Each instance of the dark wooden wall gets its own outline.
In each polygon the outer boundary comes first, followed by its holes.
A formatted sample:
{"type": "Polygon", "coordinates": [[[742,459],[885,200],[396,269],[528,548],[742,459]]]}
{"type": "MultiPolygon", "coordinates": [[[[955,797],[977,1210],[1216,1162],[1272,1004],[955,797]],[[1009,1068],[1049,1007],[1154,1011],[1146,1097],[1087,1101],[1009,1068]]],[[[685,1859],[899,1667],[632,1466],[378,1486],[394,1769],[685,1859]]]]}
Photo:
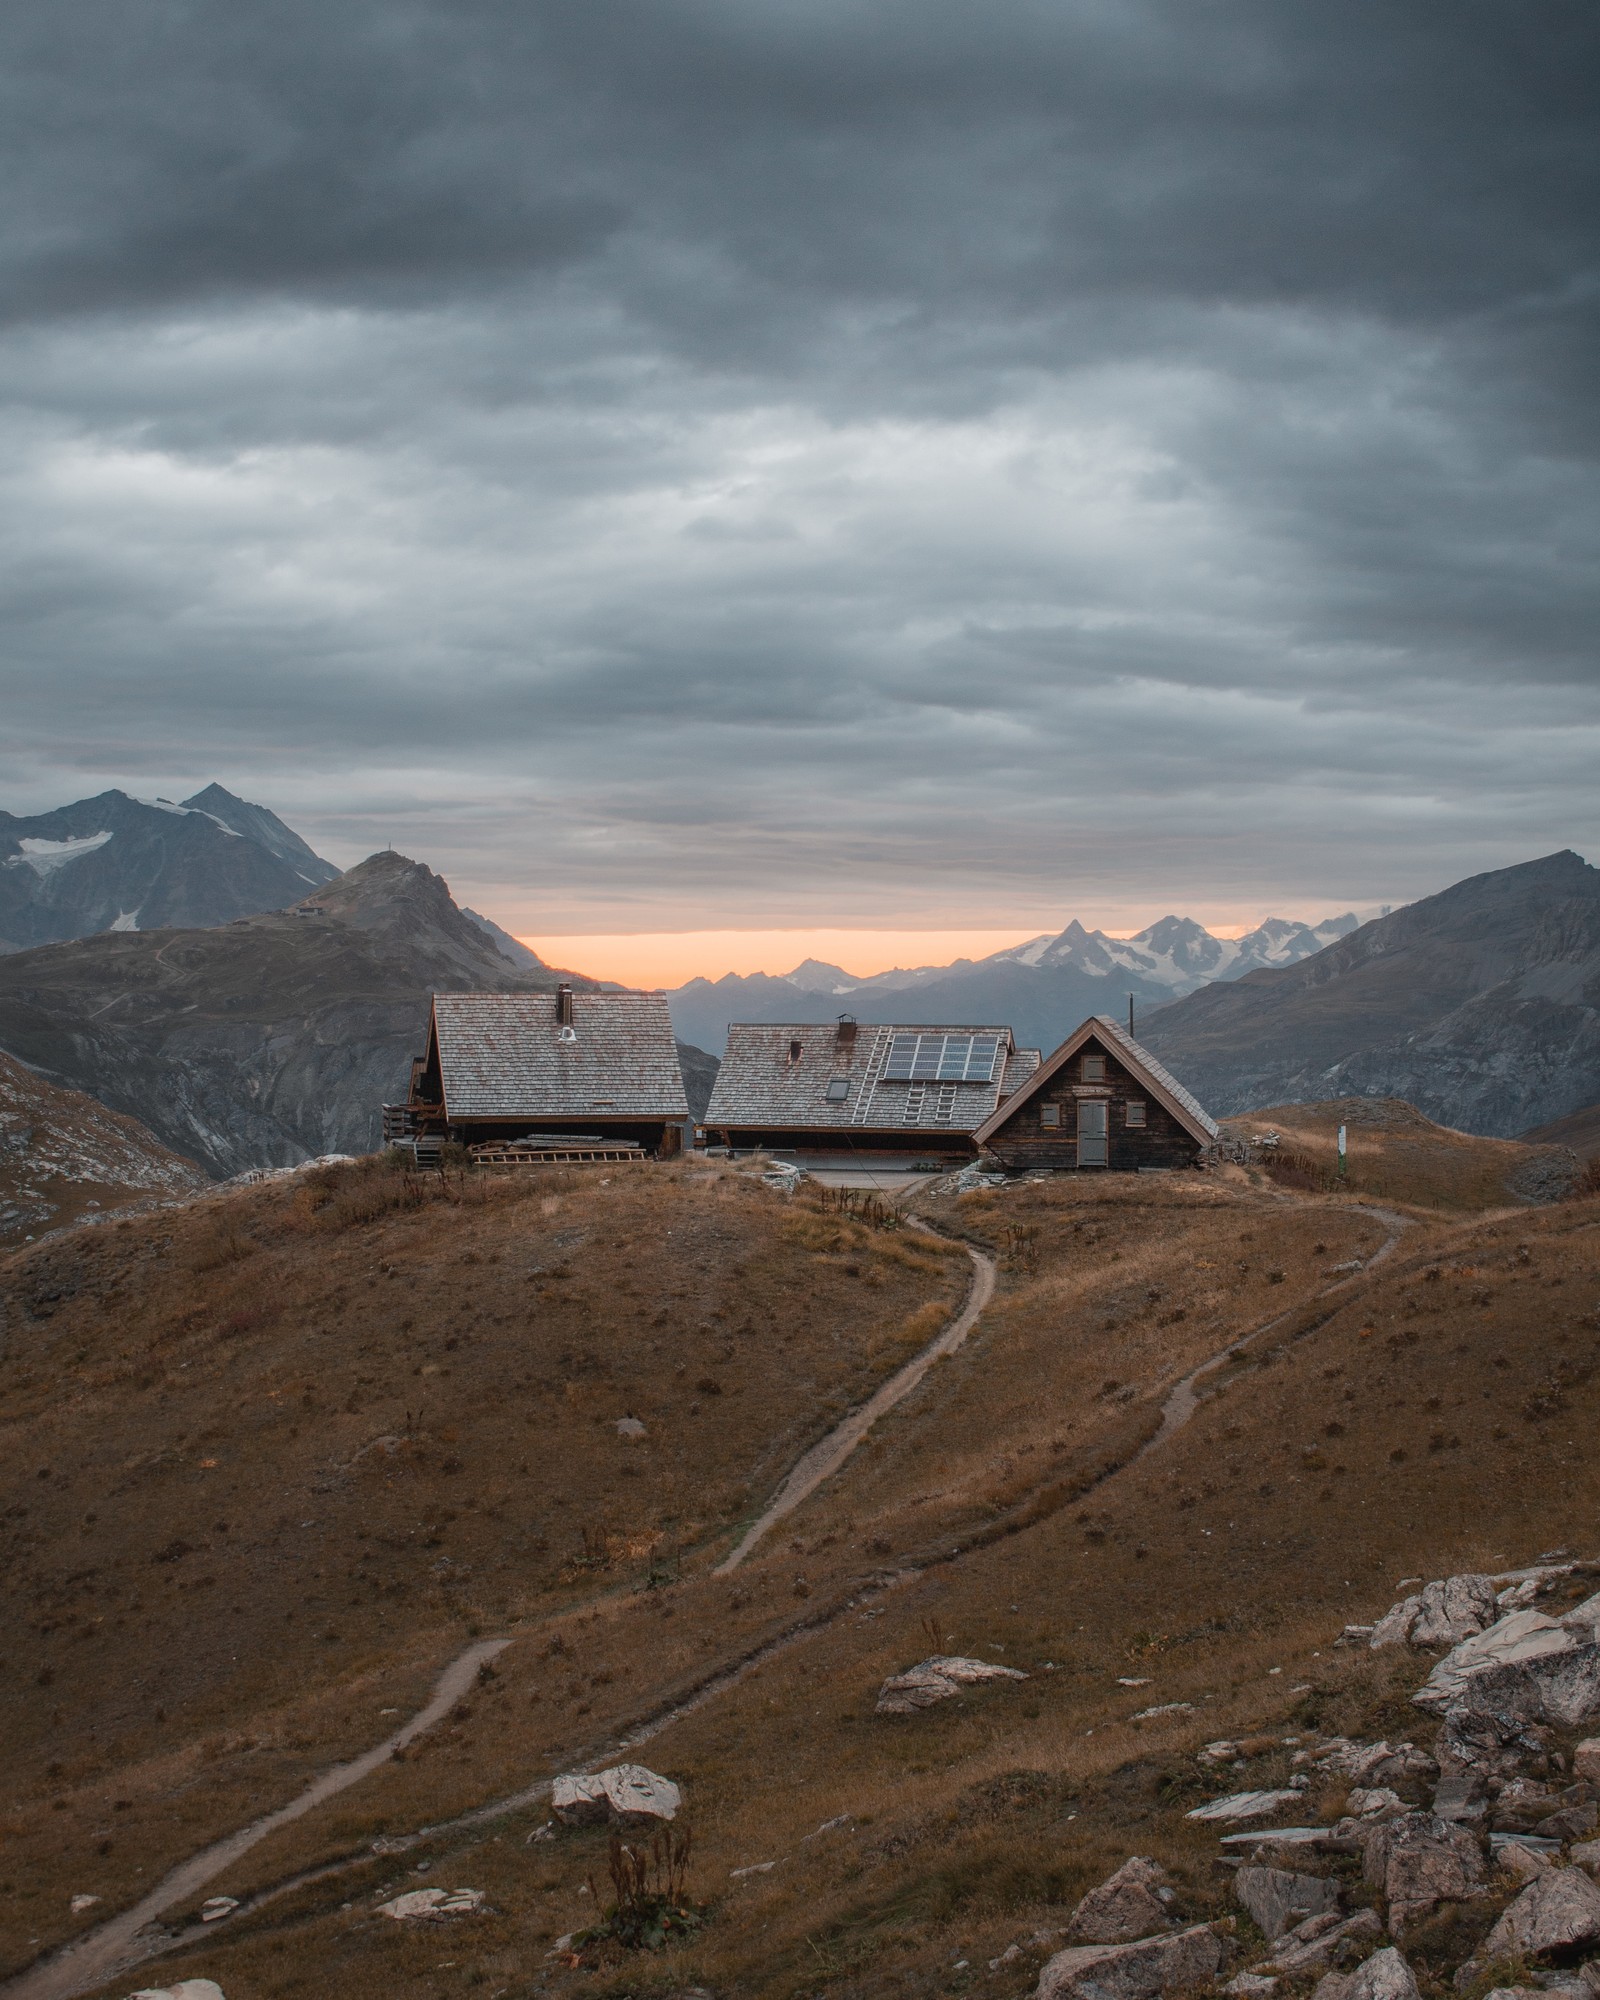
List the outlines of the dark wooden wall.
{"type": "Polygon", "coordinates": [[[1091,1041],[1014,1113],[988,1143],[988,1149],[1008,1171],[1019,1172],[1034,1168],[1075,1169],[1077,1165],[1077,1099],[1073,1090],[1084,1082],[1081,1062],[1086,1052],[1104,1055],[1108,1111],[1107,1170],[1133,1171],[1140,1167],[1175,1168],[1193,1165],[1200,1150],[1195,1138],[1121,1065],[1113,1049],[1091,1041]],[[1144,1101],[1147,1121],[1145,1128],[1128,1127],[1125,1110],[1130,1099],[1144,1101]],[[1058,1105],[1061,1123],[1057,1130],[1043,1126],[1040,1114],[1043,1105],[1058,1105]]]}

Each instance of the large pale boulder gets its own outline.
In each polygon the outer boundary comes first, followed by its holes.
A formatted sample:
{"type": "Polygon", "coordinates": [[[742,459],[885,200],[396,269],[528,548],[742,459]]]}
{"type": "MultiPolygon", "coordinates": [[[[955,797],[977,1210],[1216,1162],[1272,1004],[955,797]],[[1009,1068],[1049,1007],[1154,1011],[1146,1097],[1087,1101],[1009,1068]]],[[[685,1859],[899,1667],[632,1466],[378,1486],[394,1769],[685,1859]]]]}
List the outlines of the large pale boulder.
{"type": "Polygon", "coordinates": [[[1409,1966],[1400,1952],[1392,1946],[1373,1953],[1354,1973],[1332,1973],[1322,1980],[1314,1991],[1313,2000],[1418,2000],[1419,1990],[1409,1966]]]}
{"type": "Polygon", "coordinates": [[[1573,1650],[1581,1643],[1578,1635],[1553,1618],[1531,1608],[1513,1612],[1457,1643],[1437,1664],[1414,1698],[1419,1706],[1441,1711],[1451,1705],[1470,1680],[1494,1667],[1517,1665],[1573,1650]]]}
{"type": "Polygon", "coordinates": [[[1235,1895],[1270,1942],[1314,1916],[1339,1909],[1339,1886],[1333,1879],[1269,1867],[1243,1866],[1234,1874],[1235,1895]]]}
{"type": "Polygon", "coordinates": [[[1363,1866],[1366,1879],[1381,1891],[1387,1901],[1391,1934],[1398,1935],[1433,1911],[1441,1902],[1465,1900],[1481,1892],[1486,1874],[1478,1839],[1464,1828],[1420,1812],[1379,1823],[1363,1844],[1363,1866]]]}
{"type": "Polygon", "coordinates": [[[214,1981],[208,1978],[182,1980],[172,1987],[159,1989],[140,1989],[129,2000],[225,2000],[223,1989],[214,1981]]]}
{"type": "Polygon", "coordinates": [[[1038,2000],[1156,2000],[1158,1996],[1214,1978],[1223,1964],[1223,1944],[1209,1926],[1199,1926],[1179,1932],[1124,1944],[1073,1946],[1057,1953],[1043,1966],[1036,1991],[1038,2000]]]}
{"type": "Polygon", "coordinates": [[[1132,1857],[1104,1882],[1087,1893],[1077,1905],[1064,1933],[1072,1943],[1121,1943],[1134,1941],[1172,1927],[1167,1907],[1174,1895],[1165,1872],[1157,1863],[1146,1857],[1132,1857]]]}
{"type": "Polygon", "coordinates": [[[1488,1960],[1516,1955],[1568,1959],[1600,1948],[1600,1887],[1578,1868],[1562,1867],[1537,1875],[1506,1909],[1484,1943],[1480,1956],[1488,1960]]]}
{"type": "Polygon", "coordinates": [[[1026,1672],[962,1656],[933,1656],[900,1674],[888,1677],[882,1684],[875,1710],[881,1714],[910,1714],[955,1696],[963,1686],[1001,1679],[1027,1679],[1026,1672]]]}
{"type": "Polygon", "coordinates": [[[1477,1574],[1464,1574],[1428,1584],[1420,1595],[1418,1610],[1410,1631],[1410,1643],[1420,1646],[1439,1645],[1453,1646],[1481,1632],[1498,1619],[1497,1594],[1489,1577],[1477,1574]]]}
{"type": "Polygon", "coordinates": [[[554,1815],[566,1825],[611,1820],[627,1823],[672,1821],[682,1805],[678,1785],[640,1765],[624,1764],[591,1774],[566,1774],[553,1781],[551,1804],[554,1815]]]}

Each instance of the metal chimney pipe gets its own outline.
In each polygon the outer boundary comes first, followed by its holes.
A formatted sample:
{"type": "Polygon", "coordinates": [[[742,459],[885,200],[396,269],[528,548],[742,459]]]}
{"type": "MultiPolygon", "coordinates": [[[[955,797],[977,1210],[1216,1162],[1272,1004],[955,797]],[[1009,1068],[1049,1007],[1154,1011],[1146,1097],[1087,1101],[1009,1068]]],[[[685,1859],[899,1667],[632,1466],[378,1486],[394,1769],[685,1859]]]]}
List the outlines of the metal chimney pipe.
{"type": "Polygon", "coordinates": [[[573,993],[570,985],[563,983],[558,986],[556,998],[556,1016],[558,1027],[570,1027],[573,1023],[573,993]]]}

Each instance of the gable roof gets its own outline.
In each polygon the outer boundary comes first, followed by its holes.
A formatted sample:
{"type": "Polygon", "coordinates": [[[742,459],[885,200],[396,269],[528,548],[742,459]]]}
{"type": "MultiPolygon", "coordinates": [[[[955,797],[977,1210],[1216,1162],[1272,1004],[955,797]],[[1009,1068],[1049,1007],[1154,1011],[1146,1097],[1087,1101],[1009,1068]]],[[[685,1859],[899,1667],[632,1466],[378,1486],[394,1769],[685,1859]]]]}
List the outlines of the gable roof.
{"type": "Polygon", "coordinates": [[[734,1023],[729,1026],[726,1048],[703,1123],[710,1128],[775,1130],[948,1132],[971,1133],[1039,1063],[1039,1051],[1018,1049],[1009,1027],[858,1023],[854,1042],[840,1042],[837,1023],[734,1023]],[[1000,1046],[991,1076],[982,1080],[890,1080],[883,1075],[895,1036],[990,1037],[1000,1046]],[[827,1086],[843,1081],[846,1095],[830,1102],[827,1086]]]}
{"type": "Polygon", "coordinates": [[[448,1119],[564,1116],[685,1119],[688,1111],[667,1002],[663,992],[573,992],[571,1039],[562,1040],[555,994],[435,993],[430,1034],[436,1047],[448,1119]]]}
{"type": "Polygon", "coordinates": [[[974,1135],[980,1145],[1001,1130],[1010,1116],[1051,1079],[1089,1041],[1097,1038],[1202,1145],[1216,1141],[1220,1128],[1189,1091],[1176,1080],[1160,1062],[1111,1017],[1091,1016],[1039,1066],[1013,1097],[1000,1104],[974,1135]]]}

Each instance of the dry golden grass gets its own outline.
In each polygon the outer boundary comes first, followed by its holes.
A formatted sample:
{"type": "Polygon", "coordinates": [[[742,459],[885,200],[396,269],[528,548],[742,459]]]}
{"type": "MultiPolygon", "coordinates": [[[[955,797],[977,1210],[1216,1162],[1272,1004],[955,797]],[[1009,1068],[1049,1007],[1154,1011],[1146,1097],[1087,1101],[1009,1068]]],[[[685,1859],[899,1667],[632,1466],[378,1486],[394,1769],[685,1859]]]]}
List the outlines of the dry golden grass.
{"type": "Polygon", "coordinates": [[[1514,1177],[1553,1153],[1552,1147],[1483,1137],[1437,1125],[1403,1100],[1358,1098],[1273,1107],[1223,1121],[1224,1133],[1236,1139],[1275,1129],[1284,1141],[1281,1165],[1264,1155],[1265,1174],[1274,1185],[1302,1191],[1338,1191],[1454,1214],[1476,1213],[1519,1201],[1514,1177]],[[1341,1122],[1347,1126],[1347,1172],[1342,1187],[1337,1177],[1337,1133],[1341,1122]]]}
{"type": "MultiPolygon", "coordinates": [[[[1332,1649],[1342,1623],[1382,1611],[1404,1577],[1525,1561],[1563,1542],[1590,1554],[1600,1497],[1600,1201],[1479,1221],[1420,1220],[1385,1263],[1342,1284],[1327,1269],[1377,1247],[1387,1227],[1354,1202],[1232,1189],[1208,1176],[1158,1181],[1037,1183],[930,1208],[935,1220],[1004,1252],[1001,1288],[978,1330],[857,1457],[728,1579],[708,1574],[720,1541],[708,1521],[677,1574],[649,1590],[641,1568],[578,1575],[517,1603],[524,1620],[494,1679],[424,1746],[249,1856],[220,1888],[239,1895],[321,1861],[366,1857],[146,1969],[145,1982],[209,1974],[236,2000],[272,1995],[399,2000],[454,1993],[660,1995],[698,1983],[724,1996],[1022,1994],[1046,1946],[988,1972],[1005,1946],[1060,1927],[1074,1897],[1131,1852],[1156,1853],[1173,1871],[1192,1916],[1224,1913],[1215,1839],[1181,1816],[1200,1797],[1287,1774],[1290,1737],[1319,1729],[1427,1738],[1432,1726],[1405,1698],[1426,1669],[1412,1656],[1332,1649]],[[402,1856],[372,1857],[374,1836],[424,1826],[608,1751],[620,1732],[727,1661],[756,1653],[749,1672],[664,1727],[635,1753],[685,1784],[698,1850],[694,1886],[717,1913],[694,1946],[640,1961],[602,1950],[576,1970],[546,1956],[551,1940],[591,1919],[586,1877],[604,1885],[602,1833],[578,1830],[529,1846],[540,1808],[430,1837],[402,1856]],[[938,1647],[1021,1665],[1031,1676],[908,1718],[873,1714],[880,1679],[938,1647]],[[419,1933],[369,1915],[376,1894],[430,1881],[484,1887],[497,1914],[419,1933]],[[1173,1379],[1253,1329],[1259,1336],[1169,1442],[1135,1459],[1173,1379]],[[1192,1758],[1204,1740],[1260,1736],[1244,1770],[1203,1774],[1192,1758]],[[1191,1709],[1139,1723],[1136,1711],[1173,1701],[1191,1709]]],[[[813,1291],[788,1300],[798,1314],[856,1264],[851,1313],[896,1297],[872,1371],[886,1371],[912,1313],[957,1275],[945,1263],[913,1276],[911,1231],[833,1246],[818,1211],[686,1174],[669,1199],[771,1246],[720,1253],[813,1291]]],[[[364,1682],[342,1667],[283,1710],[314,1742],[294,1753],[306,1769],[381,1705],[412,1703],[448,1645],[425,1600],[364,1682]]],[[[27,1864],[36,1912],[79,1885],[82,1850],[48,1841],[48,1784],[34,1783],[4,1856],[27,1864]]],[[[196,1765],[178,1745],[148,1799],[178,1785],[160,1840],[208,1823],[196,1765]]],[[[1474,1936],[1439,1933],[1413,1946],[1430,1994],[1474,1936]]],[[[808,1386],[782,1385],[814,1417],[831,1394],[816,1341],[808,1386]]],[[[534,1219],[511,1208],[483,1213],[507,1241],[534,1219]]],[[[615,1196],[596,1189],[559,1198],[589,1215],[615,1196]]],[[[1449,1922],[1487,1931],[1493,1899],[1449,1922]]],[[[61,1779],[69,1817],[93,1786],[61,1779]]],[[[243,1275],[277,1253],[265,1244],[231,1269],[243,1275]]],[[[794,1410],[787,1451],[810,1432],[794,1410]]]]}

